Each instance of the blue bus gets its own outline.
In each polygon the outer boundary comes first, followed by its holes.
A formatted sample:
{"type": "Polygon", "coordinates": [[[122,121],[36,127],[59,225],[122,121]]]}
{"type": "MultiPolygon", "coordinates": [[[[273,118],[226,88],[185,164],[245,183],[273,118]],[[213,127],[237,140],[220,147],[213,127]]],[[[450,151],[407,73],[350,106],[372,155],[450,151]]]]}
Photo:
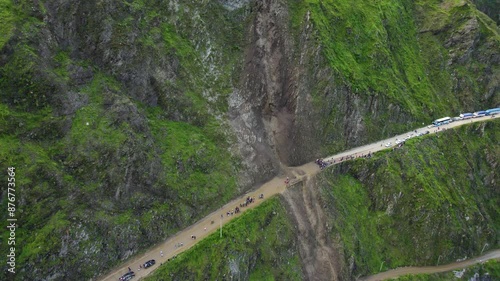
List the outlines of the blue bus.
{"type": "Polygon", "coordinates": [[[479,111],[474,113],[474,118],[479,117],[485,116],[486,115],[486,111],[479,111]]]}
{"type": "Polygon", "coordinates": [[[486,112],[485,115],[495,115],[500,113],[500,108],[492,108],[494,109],[489,109],[484,112],[486,112]]]}
{"type": "Polygon", "coordinates": [[[438,126],[450,123],[452,121],[450,117],[443,117],[445,118],[441,118],[433,121],[433,125],[435,126],[438,126]]]}
{"type": "Polygon", "coordinates": [[[462,113],[464,114],[460,114],[460,116],[463,120],[471,118],[473,118],[474,115],[471,113],[462,113]]]}

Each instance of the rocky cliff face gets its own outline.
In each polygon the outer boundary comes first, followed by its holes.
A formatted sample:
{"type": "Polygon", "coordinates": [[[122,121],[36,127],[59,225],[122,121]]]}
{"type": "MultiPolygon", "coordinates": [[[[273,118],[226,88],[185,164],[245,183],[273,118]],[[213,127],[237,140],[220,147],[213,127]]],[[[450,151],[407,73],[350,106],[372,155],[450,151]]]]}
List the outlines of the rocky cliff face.
{"type": "Polygon", "coordinates": [[[280,173],[283,167],[301,164],[312,159],[390,135],[435,118],[499,105],[499,27],[467,1],[380,2],[380,9],[361,1],[225,1],[162,1],[148,0],[67,2],[55,0],[39,1],[0,1],[0,66],[0,167],[17,166],[21,172],[19,182],[24,191],[18,196],[24,222],[20,235],[20,263],[26,265],[18,278],[33,279],[38,275],[48,279],[91,278],[216,208],[223,202],[280,173]],[[62,268],[54,265],[65,259],[62,268]]]}
{"type": "Polygon", "coordinates": [[[325,154],[325,150],[336,151],[368,142],[414,126],[419,121],[428,121],[444,114],[455,114],[498,105],[498,98],[500,75],[498,64],[499,28],[467,2],[437,5],[425,2],[416,4],[406,1],[390,7],[387,12],[371,11],[368,6],[362,5],[352,10],[339,4],[291,3],[279,1],[261,1],[254,5],[252,22],[248,30],[249,45],[246,50],[246,61],[240,88],[232,95],[234,112],[246,112],[232,120],[246,153],[250,171],[266,162],[266,171],[276,172],[279,164],[296,165],[325,154]],[[372,36],[362,22],[357,21],[356,16],[365,16],[374,12],[375,17],[366,20],[380,28],[375,30],[380,36],[372,36]],[[443,10],[442,14],[434,13],[433,9],[443,10]],[[251,141],[241,141],[251,135],[251,141]],[[341,49],[352,47],[352,52],[341,49]],[[390,81],[386,86],[379,81],[390,81]],[[246,130],[238,125],[244,123],[246,130]],[[376,70],[363,70],[363,67],[376,70]]]}

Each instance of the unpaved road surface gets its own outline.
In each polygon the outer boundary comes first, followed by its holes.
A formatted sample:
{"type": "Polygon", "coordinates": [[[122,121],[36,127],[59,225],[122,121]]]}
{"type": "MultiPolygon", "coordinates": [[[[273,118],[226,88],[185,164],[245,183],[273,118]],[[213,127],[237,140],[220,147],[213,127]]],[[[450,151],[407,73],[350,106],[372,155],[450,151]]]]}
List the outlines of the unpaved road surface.
{"type": "Polygon", "coordinates": [[[464,268],[493,259],[500,260],[500,250],[494,250],[480,257],[475,258],[449,264],[438,266],[414,267],[407,267],[399,268],[359,279],[361,281],[376,281],[390,279],[409,274],[429,274],[445,272],[464,268]]]}
{"type": "MultiPolygon", "coordinates": [[[[257,206],[267,199],[276,194],[281,194],[287,189],[284,181],[286,177],[290,177],[290,185],[299,182],[316,174],[321,171],[316,163],[308,163],[298,167],[289,167],[283,176],[276,177],[252,191],[235,199],[196,223],[172,236],[164,242],[125,262],[111,272],[99,278],[99,280],[106,281],[119,280],[119,277],[128,272],[129,267],[135,272],[136,276],[133,280],[137,280],[149,274],[163,263],[182,252],[192,247],[196,242],[214,232],[219,231],[220,225],[224,225],[247,210],[257,206]],[[255,197],[255,202],[246,207],[241,208],[242,213],[230,216],[225,215],[227,212],[233,210],[249,197],[255,197]],[[139,269],[139,266],[150,259],[156,259],[156,265],[146,269],[139,269]],[[264,199],[258,199],[260,194],[264,194],[264,199]],[[197,236],[196,240],[191,239],[191,235],[197,236]],[[177,246],[182,242],[183,246],[177,246]]],[[[347,156],[359,156],[370,152],[372,153],[389,148],[384,145],[390,141],[394,146],[396,138],[401,139],[416,131],[407,133],[392,137],[388,139],[349,150],[323,159],[325,161],[335,161],[334,164],[338,164],[340,159],[347,156]]],[[[446,129],[474,122],[487,121],[493,119],[500,119],[498,114],[496,118],[487,117],[483,117],[455,122],[440,127],[440,130],[446,129]]],[[[418,133],[428,131],[432,134],[438,132],[437,128],[430,128],[424,127],[416,130],[418,133]]]]}

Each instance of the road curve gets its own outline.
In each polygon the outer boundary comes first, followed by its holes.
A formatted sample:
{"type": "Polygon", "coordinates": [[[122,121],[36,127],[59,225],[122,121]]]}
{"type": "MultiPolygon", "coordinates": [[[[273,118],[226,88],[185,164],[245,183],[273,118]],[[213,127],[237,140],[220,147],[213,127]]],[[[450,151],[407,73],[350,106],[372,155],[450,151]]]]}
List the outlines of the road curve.
{"type": "Polygon", "coordinates": [[[405,275],[412,274],[429,274],[445,272],[456,270],[464,268],[471,266],[475,264],[484,262],[488,260],[500,260],[500,250],[494,250],[482,256],[466,260],[460,262],[456,262],[444,265],[436,266],[414,267],[404,267],[391,270],[374,275],[360,278],[359,281],[377,281],[395,278],[405,275]]]}
{"type": "MultiPolygon", "coordinates": [[[[136,256],[120,265],[104,276],[100,276],[97,280],[104,281],[117,281],[123,274],[127,273],[129,268],[135,272],[136,276],[135,280],[148,275],[162,264],[166,262],[173,257],[195,245],[197,241],[206,237],[213,232],[219,231],[220,227],[237,217],[242,213],[259,205],[265,200],[277,194],[283,193],[286,189],[284,181],[286,177],[290,177],[290,184],[294,184],[314,175],[321,171],[315,163],[311,162],[298,167],[289,167],[285,174],[276,177],[260,186],[256,189],[238,197],[194,224],[179,232],[165,241],[136,256]],[[230,216],[225,214],[238,206],[248,197],[256,197],[255,202],[246,207],[241,208],[241,213],[230,216]],[[156,259],[156,265],[146,269],[140,269],[140,265],[151,259],[156,259]],[[258,199],[260,194],[264,194],[264,199],[258,199]],[[190,239],[191,235],[196,235],[196,240],[190,239]],[[183,246],[177,247],[181,242],[183,246]]],[[[394,143],[396,138],[402,139],[409,134],[417,132],[418,133],[428,131],[433,134],[446,129],[470,123],[500,119],[486,116],[468,120],[457,121],[437,128],[431,128],[423,127],[404,134],[399,135],[380,141],[352,149],[323,159],[325,161],[331,161],[334,165],[340,163],[339,160],[348,156],[358,156],[391,148],[384,145],[388,142],[394,143]]]]}

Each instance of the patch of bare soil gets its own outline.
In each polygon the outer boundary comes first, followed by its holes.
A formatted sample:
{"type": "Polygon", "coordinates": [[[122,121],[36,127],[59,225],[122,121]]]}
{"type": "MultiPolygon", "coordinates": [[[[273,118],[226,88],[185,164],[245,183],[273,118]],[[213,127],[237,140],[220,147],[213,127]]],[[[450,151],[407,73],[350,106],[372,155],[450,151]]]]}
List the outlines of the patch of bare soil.
{"type": "Polygon", "coordinates": [[[306,280],[341,280],[342,258],[338,248],[329,236],[326,217],[320,205],[314,178],[311,180],[307,180],[288,189],[283,194],[290,215],[296,223],[296,228],[299,244],[299,250],[303,266],[303,270],[306,280]]]}

